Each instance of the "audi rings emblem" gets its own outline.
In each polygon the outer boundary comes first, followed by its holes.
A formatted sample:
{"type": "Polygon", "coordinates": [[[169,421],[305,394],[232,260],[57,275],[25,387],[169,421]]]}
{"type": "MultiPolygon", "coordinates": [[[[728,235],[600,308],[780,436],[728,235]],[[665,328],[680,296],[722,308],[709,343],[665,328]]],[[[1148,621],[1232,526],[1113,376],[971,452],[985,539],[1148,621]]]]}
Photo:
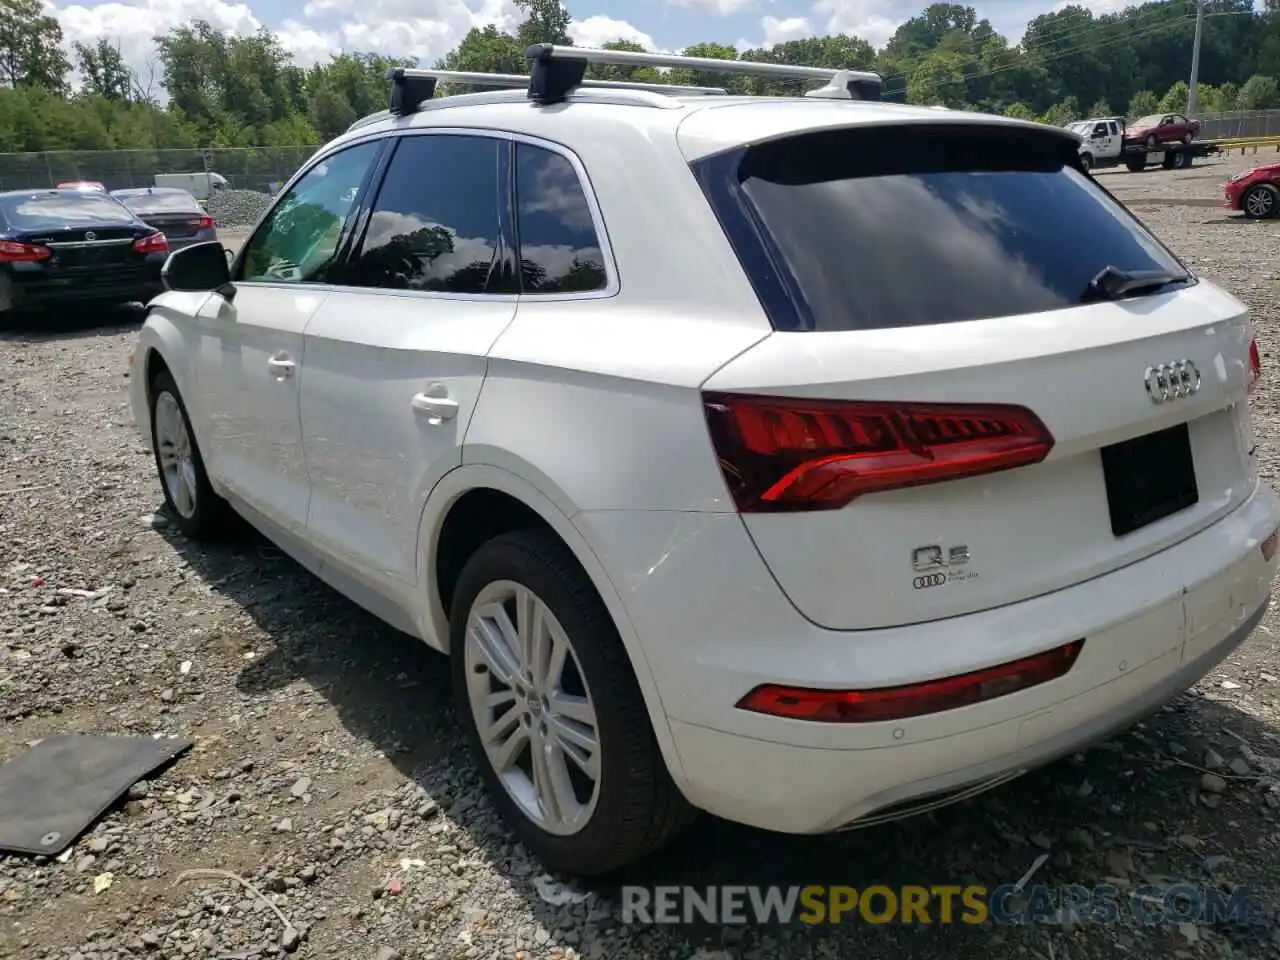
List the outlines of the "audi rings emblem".
{"type": "Polygon", "coordinates": [[[1189,359],[1185,358],[1148,367],[1144,376],[1145,389],[1153,403],[1160,404],[1189,397],[1197,393],[1201,385],[1201,374],[1195,364],[1189,359]]]}

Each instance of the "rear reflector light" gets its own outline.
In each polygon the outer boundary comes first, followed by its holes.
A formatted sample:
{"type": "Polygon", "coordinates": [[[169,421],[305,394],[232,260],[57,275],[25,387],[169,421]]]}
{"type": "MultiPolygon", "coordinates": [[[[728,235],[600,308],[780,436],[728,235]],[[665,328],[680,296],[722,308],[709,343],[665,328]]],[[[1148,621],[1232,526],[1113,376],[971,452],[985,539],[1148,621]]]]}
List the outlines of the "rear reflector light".
{"type": "Polygon", "coordinates": [[[188,225],[193,228],[200,231],[213,229],[215,225],[214,218],[207,216],[203,216],[189,221],[188,225]]]}
{"type": "Polygon", "coordinates": [[[767,685],[756,688],[736,705],[741,709],[788,719],[835,723],[862,723],[898,720],[940,712],[996,699],[1061,677],[1070,671],[1086,642],[1082,639],[1034,656],[962,675],[915,684],[886,688],[852,691],[806,689],[767,685]]]}
{"type": "Polygon", "coordinates": [[[1280,530],[1272,532],[1261,544],[1260,549],[1265,563],[1270,561],[1276,553],[1278,541],[1280,543],[1280,530]]]}
{"type": "Polygon", "coordinates": [[[163,233],[158,232],[139,239],[134,242],[134,248],[137,252],[146,254],[163,252],[167,252],[169,248],[168,241],[163,233]]]}
{"type": "Polygon", "coordinates": [[[0,240],[0,262],[37,262],[52,258],[52,249],[44,246],[5,240],[0,240]]]}
{"type": "Polygon", "coordinates": [[[777,512],[841,508],[859,495],[986,474],[1043,461],[1054,445],[1053,437],[1037,416],[1025,408],[1009,405],[855,402],[706,393],[703,399],[710,435],[729,489],[740,512],[777,512]]]}
{"type": "Polygon", "coordinates": [[[1248,388],[1251,392],[1261,378],[1262,374],[1259,350],[1255,339],[1251,343],[1249,350],[1250,371],[1248,388]]]}

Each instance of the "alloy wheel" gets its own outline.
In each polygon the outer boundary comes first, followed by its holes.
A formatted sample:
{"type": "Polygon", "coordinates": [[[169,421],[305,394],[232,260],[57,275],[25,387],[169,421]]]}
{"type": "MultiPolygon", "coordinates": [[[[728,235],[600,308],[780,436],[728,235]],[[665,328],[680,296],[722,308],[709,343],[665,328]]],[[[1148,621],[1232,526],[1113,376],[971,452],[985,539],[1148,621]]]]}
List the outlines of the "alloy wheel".
{"type": "Polygon", "coordinates": [[[601,772],[599,727],[595,704],[569,637],[547,605],[530,588],[512,581],[496,581],[479,592],[467,618],[463,651],[468,699],[484,751],[505,791],[529,820],[548,833],[565,837],[581,831],[590,821],[599,800],[601,772]]]}

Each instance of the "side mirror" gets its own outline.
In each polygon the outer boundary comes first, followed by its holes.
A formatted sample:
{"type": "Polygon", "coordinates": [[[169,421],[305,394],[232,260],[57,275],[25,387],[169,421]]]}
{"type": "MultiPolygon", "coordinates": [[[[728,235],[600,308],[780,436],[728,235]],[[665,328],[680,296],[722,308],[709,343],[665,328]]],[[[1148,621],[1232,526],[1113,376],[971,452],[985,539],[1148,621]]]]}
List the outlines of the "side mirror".
{"type": "Polygon", "coordinates": [[[231,282],[228,252],[217,240],[188,246],[171,254],[162,269],[161,275],[165,288],[170,291],[217,292],[230,301],[234,296],[235,288],[231,282]]]}

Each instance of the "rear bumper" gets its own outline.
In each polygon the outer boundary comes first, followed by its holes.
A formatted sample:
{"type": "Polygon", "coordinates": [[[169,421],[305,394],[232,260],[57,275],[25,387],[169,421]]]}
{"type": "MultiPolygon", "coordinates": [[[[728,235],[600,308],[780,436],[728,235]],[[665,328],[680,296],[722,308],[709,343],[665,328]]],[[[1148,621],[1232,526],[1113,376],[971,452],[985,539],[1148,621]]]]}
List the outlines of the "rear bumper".
{"type": "Polygon", "coordinates": [[[83,303],[97,303],[141,301],[145,303],[164,290],[160,274],[161,264],[148,264],[145,270],[122,272],[123,276],[106,273],[92,276],[54,279],[15,277],[10,286],[12,307],[16,309],[33,309],[83,303]]]}
{"type": "Polygon", "coordinates": [[[199,243],[215,242],[219,239],[215,230],[208,231],[203,231],[195,235],[187,237],[173,237],[166,235],[169,245],[171,253],[199,243]]]}
{"type": "Polygon", "coordinates": [[[1192,684],[1247,636],[1265,608],[1277,560],[1264,561],[1259,545],[1280,525],[1280,500],[1261,484],[1243,505],[1205,531],[1144,561],[1048,595],[975,614],[906,627],[868,631],[826,631],[801,618],[769,576],[736,516],[580,514],[576,519],[614,579],[654,676],[681,765],[673,774],[691,803],[726,818],[781,832],[814,833],[831,831],[891,805],[1040,765],[1130,722],[1192,684]],[[808,723],[748,713],[734,704],[761,682],[830,689],[889,686],[958,674],[1037,653],[1083,637],[1085,650],[1066,677],[986,703],[897,722],[848,725],[808,723]]]}

